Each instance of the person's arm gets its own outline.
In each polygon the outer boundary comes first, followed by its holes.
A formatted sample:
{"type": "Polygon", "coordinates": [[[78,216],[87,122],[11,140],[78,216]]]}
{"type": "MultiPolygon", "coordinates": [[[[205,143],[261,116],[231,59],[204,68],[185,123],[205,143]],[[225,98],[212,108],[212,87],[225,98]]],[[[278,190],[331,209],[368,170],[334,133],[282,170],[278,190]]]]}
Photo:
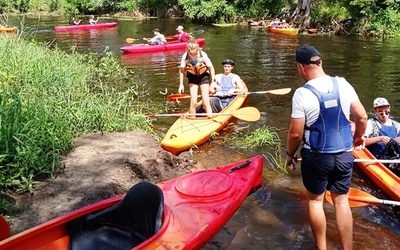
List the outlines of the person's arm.
{"type": "Polygon", "coordinates": [[[305,122],[305,118],[291,118],[291,121],[287,137],[287,141],[286,160],[286,166],[290,169],[294,170],[296,168],[293,164],[293,160],[297,160],[296,153],[301,143],[304,131],[305,122]]]}
{"type": "Polygon", "coordinates": [[[352,102],[350,106],[350,113],[353,115],[355,124],[355,131],[353,137],[353,146],[357,149],[363,149],[365,145],[365,142],[363,136],[365,132],[368,118],[368,116],[363,105],[361,104],[360,100],[355,100],[357,101],[352,102]]]}
{"type": "Polygon", "coordinates": [[[186,72],[185,65],[186,67],[186,62],[187,52],[185,52],[182,57],[181,60],[179,72],[179,83],[178,92],[179,94],[183,94],[184,92],[184,87],[183,83],[184,77],[184,73],[186,72]]]}
{"type": "Polygon", "coordinates": [[[243,81],[240,77],[241,76],[235,75],[234,82],[235,80],[236,85],[236,89],[234,89],[234,92],[247,92],[247,89],[243,81]]]}
{"type": "Polygon", "coordinates": [[[167,43],[167,41],[164,35],[160,35],[160,38],[163,43],[167,43]]]}

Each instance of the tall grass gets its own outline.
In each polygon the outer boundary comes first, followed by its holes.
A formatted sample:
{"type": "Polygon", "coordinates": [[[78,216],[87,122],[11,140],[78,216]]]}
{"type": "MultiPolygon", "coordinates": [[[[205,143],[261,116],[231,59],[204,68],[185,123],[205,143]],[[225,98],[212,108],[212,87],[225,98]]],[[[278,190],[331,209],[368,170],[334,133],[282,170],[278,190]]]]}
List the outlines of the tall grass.
{"type": "Polygon", "coordinates": [[[275,171],[279,171],[287,173],[285,165],[285,159],[282,155],[282,142],[279,136],[276,132],[276,128],[273,128],[265,125],[252,131],[236,134],[238,135],[234,136],[230,142],[230,145],[235,148],[242,150],[246,150],[258,148],[264,148],[268,149],[267,153],[264,157],[275,171]]]}
{"type": "Polygon", "coordinates": [[[150,121],[142,115],[142,110],[145,106],[140,97],[145,90],[134,82],[134,75],[123,67],[116,58],[109,54],[103,58],[90,54],[78,54],[72,48],[70,54],[57,49],[49,50],[45,45],[24,41],[15,36],[0,36],[0,189],[7,188],[32,189],[32,185],[38,177],[51,175],[60,165],[61,156],[73,148],[73,139],[82,134],[90,132],[102,132],[124,131],[137,129],[152,133],[150,121]],[[114,87],[116,82],[128,87],[118,89],[114,87]]]}

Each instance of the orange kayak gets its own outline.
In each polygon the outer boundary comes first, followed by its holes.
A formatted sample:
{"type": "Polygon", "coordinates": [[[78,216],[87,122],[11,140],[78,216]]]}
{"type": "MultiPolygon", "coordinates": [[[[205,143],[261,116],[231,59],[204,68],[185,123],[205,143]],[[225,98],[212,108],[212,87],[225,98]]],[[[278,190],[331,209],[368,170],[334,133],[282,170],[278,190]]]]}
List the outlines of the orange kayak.
{"type": "MultiPolygon", "coordinates": [[[[400,178],[386,167],[385,165],[379,162],[374,163],[368,162],[357,162],[358,167],[381,189],[391,198],[395,200],[400,201],[400,178]]],[[[367,149],[362,150],[353,150],[353,154],[355,159],[370,160],[376,159],[372,153],[367,149]]]]}
{"type": "MultiPolygon", "coordinates": [[[[233,115],[217,115],[211,119],[204,117],[193,117],[185,116],[189,113],[185,113],[175,121],[169,129],[161,142],[161,146],[166,150],[176,155],[183,151],[187,150],[200,145],[208,141],[212,134],[221,130],[233,119],[233,115]]],[[[236,96],[234,100],[229,105],[223,109],[220,113],[224,113],[229,114],[239,109],[247,98],[247,94],[241,94],[236,96]]]]}
{"type": "Polygon", "coordinates": [[[268,32],[275,33],[289,35],[294,35],[292,36],[298,35],[299,30],[295,28],[282,28],[271,26],[267,26],[266,28],[268,32]]]}
{"type": "Polygon", "coordinates": [[[14,32],[16,32],[17,28],[18,27],[0,27],[0,33],[5,32],[9,33],[14,32]]]}
{"type": "MultiPolygon", "coordinates": [[[[0,242],[0,249],[24,250],[28,249],[32,250],[117,249],[199,249],[209,241],[220,231],[237,210],[249,194],[261,186],[262,180],[263,157],[259,155],[240,162],[230,163],[211,169],[194,172],[160,183],[156,185],[148,182],[142,182],[133,186],[126,195],[107,199],[71,212],[40,225],[6,239],[0,242]]],[[[1,231],[8,228],[0,228],[1,231]]]]}

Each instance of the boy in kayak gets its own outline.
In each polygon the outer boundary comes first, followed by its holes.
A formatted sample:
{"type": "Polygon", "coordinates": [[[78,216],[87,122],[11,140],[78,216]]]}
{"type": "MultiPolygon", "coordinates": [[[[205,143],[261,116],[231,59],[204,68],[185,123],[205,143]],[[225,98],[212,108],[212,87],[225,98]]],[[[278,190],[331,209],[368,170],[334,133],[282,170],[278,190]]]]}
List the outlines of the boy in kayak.
{"type": "Polygon", "coordinates": [[[153,29],[154,35],[154,37],[150,39],[146,38],[143,38],[143,40],[146,40],[149,44],[150,45],[162,45],[166,43],[167,42],[164,35],[160,33],[159,29],[158,28],[154,28],[156,29],[153,29]]]}
{"type": "MultiPolygon", "coordinates": [[[[246,92],[247,88],[240,77],[236,74],[232,73],[235,64],[233,60],[227,59],[222,62],[223,68],[223,73],[216,74],[214,79],[210,85],[210,93],[214,95],[210,96],[210,102],[211,108],[213,113],[218,113],[232,102],[232,101],[236,96],[235,92],[239,93],[246,92]]],[[[203,106],[197,108],[198,113],[204,112],[203,106]]]]}
{"type": "Polygon", "coordinates": [[[99,19],[99,16],[96,21],[95,19],[94,21],[94,15],[90,15],[89,24],[93,25],[97,23],[99,19]]]}
{"type": "MultiPolygon", "coordinates": [[[[395,159],[400,157],[400,123],[390,118],[390,105],[386,98],[379,97],[374,100],[373,105],[375,117],[368,119],[365,134],[365,144],[372,154],[378,159],[395,159]]],[[[390,166],[389,164],[389,168],[393,169],[398,166],[390,166]]]]}

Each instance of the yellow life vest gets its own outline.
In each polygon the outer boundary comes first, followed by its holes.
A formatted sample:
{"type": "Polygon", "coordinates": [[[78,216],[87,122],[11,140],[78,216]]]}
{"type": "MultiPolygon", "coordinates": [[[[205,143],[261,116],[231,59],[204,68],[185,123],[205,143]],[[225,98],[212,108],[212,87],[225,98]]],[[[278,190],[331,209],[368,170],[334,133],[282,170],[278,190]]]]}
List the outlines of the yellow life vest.
{"type": "Polygon", "coordinates": [[[204,59],[202,56],[201,50],[199,49],[197,57],[197,61],[196,64],[192,64],[190,61],[189,55],[187,55],[186,60],[186,66],[185,68],[187,73],[191,73],[190,74],[199,76],[207,72],[208,68],[204,61],[204,59]]]}

